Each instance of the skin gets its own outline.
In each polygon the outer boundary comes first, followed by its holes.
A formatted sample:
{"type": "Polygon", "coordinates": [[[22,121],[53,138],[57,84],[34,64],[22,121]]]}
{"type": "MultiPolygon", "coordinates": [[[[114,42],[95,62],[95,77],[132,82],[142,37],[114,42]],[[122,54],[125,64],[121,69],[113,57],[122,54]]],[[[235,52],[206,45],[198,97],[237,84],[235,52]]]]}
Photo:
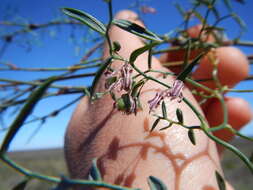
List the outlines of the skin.
{"type": "MultiPolygon", "coordinates": [[[[86,178],[93,158],[98,158],[98,166],[102,173],[103,178],[106,182],[144,189],[149,189],[147,179],[151,175],[160,178],[169,189],[178,190],[218,190],[217,184],[214,173],[216,169],[222,174],[218,152],[215,143],[210,140],[199,130],[195,130],[196,142],[196,146],[192,145],[187,136],[187,130],[179,126],[174,125],[169,129],[162,131],[156,130],[150,134],[150,129],[155,119],[149,112],[147,101],[153,98],[158,90],[165,89],[160,85],[150,81],[143,87],[143,92],[141,95],[143,110],[138,112],[137,116],[133,115],[125,115],[118,111],[113,106],[113,100],[107,95],[91,104],[87,98],[83,98],[77,107],[72,117],[67,130],[65,140],[65,152],[67,164],[71,177],[76,178],[86,178]]],[[[221,59],[218,70],[223,75],[219,75],[221,82],[232,87],[246,77],[248,73],[248,63],[246,57],[237,49],[230,47],[217,48],[217,57],[221,59]],[[231,79],[230,74],[234,72],[238,73],[231,79]]],[[[251,120],[251,112],[248,103],[241,99],[237,98],[227,97],[226,102],[228,109],[229,122],[234,128],[239,129],[251,120]],[[238,105],[241,109],[238,113],[238,105]]],[[[128,58],[131,52],[136,49],[143,46],[142,42],[139,38],[116,27],[112,27],[110,33],[111,41],[118,41],[122,47],[119,53],[123,57],[128,58]]],[[[211,100],[202,109],[198,104],[197,99],[192,95],[186,86],[183,91],[183,95],[206,117],[211,126],[219,124],[222,120],[218,113],[222,113],[221,105],[215,100],[211,100]]],[[[175,100],[171,101],[168,98],[166,105],[168,112],[168,117],[175,119],[175,112],[178,107],[183,111],[185,124],[190,125],[199,125],[199,121],[188,106],[183,103],[179,103],[175,100]]],[[[209,75],[212,69],[208,64],[208,60],[203,60],[193,76],[196,78],[209,75]]],[[[162,62],[166,62],[171,60],[170,55],[163,55],[160,60],[154,57],[152,59],[152,67],[157,70],[168,71],[168,68],[162,67],[162,62]]],[[[140,25],[144,25],[138,19],[135,13],[128,11],[122,11],[115,16],[119,19],[128,19],[140,25]]],[[[145,53],[138,58],[135,65],[143,71],[147,69],[146,59],[148,55],[145,53]]],[[[171,86],[175,78],[169,77],[164,80],[160,74],[151,74],[152,77],[159,78],[171,86]]],[[[96,87],[97,92],[104,91],[104,76],[102,76],[96,87]]],[[[215,134],[223,139],[228,140],[232,138],[231,134],[222,133],[215,134]]],[[[125,63],[114,61],[113,67],[118,68],[125,63]]],[[[167,123],[161,122],[157,125],[157,129],[164,127],[167,123]]],[[[108,47],[105,45],[104,58],[108,57],[108,47]]],[[[198,32],[198,28],[193,28],[191,32],[194,34],[198,32]]],[[[155,113],[160,113],[162,109],[158,108],[155,113]]],[[[227,184],[227,189],[232,190],[232,187],[227,184]]],[[[210,87],[214,87],[212,83],[209,83],[210,87]]],[[[220,152],[223,150],[218,146],[220,152]]],[[[80,187],[75,189],[86,189],[80,187]]]]}

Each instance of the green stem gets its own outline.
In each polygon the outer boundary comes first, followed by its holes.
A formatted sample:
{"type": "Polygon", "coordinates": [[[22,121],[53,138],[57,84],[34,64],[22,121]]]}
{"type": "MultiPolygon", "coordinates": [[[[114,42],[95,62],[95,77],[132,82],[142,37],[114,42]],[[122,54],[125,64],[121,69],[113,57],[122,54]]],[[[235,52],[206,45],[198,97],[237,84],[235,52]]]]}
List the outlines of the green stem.
{"type": "Polygon", "coordinates": [[[168,121],[170,123],[174,124],[179,125],[187,129],[200,129],[200,127],[196,126],[192,127],[191,125],[190,127],[178,121],[174,121],[168,118],[165,118],[158,115],[153,115],[155,116],[162,120],[168,121]]]}
{"type": "MultiPolygon", "coordinates": [[[[55,96],[66,95],[70,95],[78,93],[80,93],[84,92],[84,90],[85,88],[88,89],[87,87],[84,87],[82,89],[74,91],[69,91],[62,93],[63,94],[57,92],[55,93],[49,93],[44,95],[41,99],[42,99],[55,96]]],[[[7,101],[9,100],[5,101],[10,103],[4,103],[1,105],[0,104],[0,109],[4,109],[8,107],[13,106],[24,103],[27,99],[28,98],[23,98],[25,99],[21,99],[16,101],[10,101],[12,102],[7,101]]]]}
{"type": "Polygon", "coordinates": [[[112,56],[113,54],[113,49],[111,40],[109,34],[109,29],[110,29],[113,18],[112,4],[111,0],[110,0],[107,2],[109,13],[109,20],[106,30],[106,36],[105,34],[109,48],[110,55],[112,56]]]}
{"type": "Polygon", "coordinates": [[[96,63],[98,64],[88,65],[76,65],[68,67],[58,68],[19,68],[21,67],[13,68],[0,68],[0,71],[27,71],[36,72],[39,71],[37,72],[47,71],[45,72],[52,71],[67,71],[80,70],[84,69],[93,68],[101,66],[101,63],[96,63]]]}
{"type": "Polygon", "coordinates": [[[253,42],[251,41],[233,41],[233,44],[231,45],[243,46],[247,46],[252,47],[253,46],[253,42]]]}
{"type": "Polygon", "coordinates": [[[207,136],[215,142],[219,144],[220,144],[234,153],[243,161],[250,170],[253,175],[253,165],[251,161],[241,152],[235,147],[232,145],[218,138],[210,133],[209,130],[208,125],[205,119],[197,110],[188,100],[184,98],[183,100],[192,110],[198,118],[200,120],[201,124],[201,128],[207,136]]]}
{"type": "Polygon", "coordinates": [[[207,87],[207,86],[201,84],[189,78],[186,78],[185,81],[198,88],[200,88],[212,94],[213,94],[213,90],[212,89],[207,87]]]}
{"type": "Polygon", "coordinates": [[[236,135],[244,139],[251,141],[253,141],[253,138],[249,137],[245,135],[244,135],[238,131],[231,127],[229,127],[229,131],[230,130],[236,135]]]}
{"type": "Polygon", "coordinates": [[[25,104],[18,115],[14,121],[11,125],[9,130],[4,139],[0,150],[0,155],[5,153],[8,150],[9,146],[9,145],[16,134],[21,127],[24,122],[29,115],[30,114],[37,103],[43,95],[47,89],[48,89],[52,82],[56,81],[57,79],[56,77],[52,77],[47,80],[36,90],[32,93],[28,99],[27,103],[25,104]]]}
{"type": "MultiPolygon", "coordinates": [[[[148,69],[150,70],[152,67],[152,49],[151,47],[148,51],[148,69]]],[[[150,41],[150,44],[152,44],[152,41],[150,41]]]]}
{"type": "MultiPolygon", "coordinates": [[[[200,88],[212,94],[213,94],[213,90],[210,88],[206,87],[206,86],[194,81],[195,80],[189,79],[191,78],[186,78],[185,81],[191,84],[196,87],[200,88]]],[[[168,75],[176,76],[175,73],[171,72],[167,72],[156,70],[150,70],[147,72],[154,72],[163,74],[168,75]]],[[[148,71],[144,72],[145,73],[148,71]]]]}
{"type": "Polygon", "coordinates": [[[226,89],[226,91],[231,92],[253,92],[253,89],[245,90],[231,89],[226,89]]]}
{"type": "Polygon", "coordinates": [[[152,77],[147,75],[136,67],[134,64],[130,63],[131,65],[134,69],[136,71],[141,75],[145,77],[146,79],[154,81],[158,83],[158,84],[162,84],[161,85],[166,87],[170,89],[171,87],[168,85],[152,77]]]}
{"type": "Polygon", "coordinates": [[[225,127],[228,123],[228,112],[226,104],[223,96],[221,95],[217,98],[220,100],[223,111],[223,124],[225,127]]]}
{"type": "Polygon", "coordinates": [[[209,9],[207,10],[204,18],[204,22],[202,23],[202,27],[198,36],[199,39],[201,39],[201,36],[203,32],[204,31],[207,24],[207,20],[209,16],[210,12],[216,1],[217,0],[212,0],[212,2],[207,6],[211,6],[207,8],[209,9]]]}
{"type": "MultiPolygon", "coordinates": [[[[20,173],[28,177],[36,179],[54,183],[60,183],[61,181],[61,179],[57,177],[43,175],[38,173],[33,172],[19,165],[10,159],[5,155],[1,155],[1,157],[2,161],[6,163],[6,164],[20,173]]],[[[109,184],[102,181],[91,181],[87,180],[71,179],[67,179],[68,184],[75,185],[80,185],[86,187],[103,187],[108,188],[114,190],[141,190],[139,189],[129,188],[116,185],[109,184]]]]}
{"type": "Polygon", "coordinates": [[[209,128],[208,127],[208,132],[213,132],[224,129],[227,127],[222,124],[220,125],[216,126],[209,128]]]}
{"type": "MultiPolygon", "coordinates": [[[[35,81],[24,81],[14,80],[10,79],[0,78],[0,81],[4,82],[13,83],[10,85],[14,86],[18,84],[22,85],[26,85],[39,86],[42,84],[41,80],[35,81]]],[[[91,77],[95,76],[95,73],[84,73],[86,74],[74,75],[63,77],[58,77],[58,81],[61,80],[72,79],[84,77],[91,77]]],[[[83,90],[83,87],[81,86],[67,86],[55,85],[51,85],[50,88],[65,89],[82,90],[83,90]]],[[[44,80],[43,78],[42,80],[44,80]]]]}

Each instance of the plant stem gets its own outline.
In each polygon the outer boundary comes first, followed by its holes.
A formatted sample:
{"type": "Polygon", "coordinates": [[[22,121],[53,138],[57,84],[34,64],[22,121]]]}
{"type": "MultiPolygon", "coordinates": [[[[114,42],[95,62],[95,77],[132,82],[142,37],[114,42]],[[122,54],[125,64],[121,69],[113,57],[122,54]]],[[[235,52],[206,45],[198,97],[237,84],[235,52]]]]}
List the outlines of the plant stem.
{"type": "Polygon", "coordinates": [[[37,72],[47,71],[45,72],[52,71],[70,71],[86,69],[91,68],[95,68],[101,66],[101,63],[95,63],[97,64],[87,65],[74,65],[69,67],[55,68],[23,68],[19,67],[13,68],[0,68],[0,71],[29,71],[34,72],[39,71],[37,72]]]}
{"type": "MultiPolygon", "coordinates": [[[[42,175],[43,174],[33,172],[19,165],[10,159],[5,155],[0,155],[0,157],[2,160],[4,162],[9,166],[17,171],[22,174],[28,177],[32,178],[49,182],[53,183],[57,183],[57,184],[61,182],[61,179],[57,177],[42,175]]],[[[84,187],[103,187],[108,188],[114,190],[141,190],[139,189],[129,188],[111,184],[106,183],[102,181],[93,181],[87,180],[71,179],[67,179],[67,183],[73,185],[80,185],[84,187]]]]}
{"type": "Polygon", "coordinates": [[[107,2],[109,14],[109,20],[108,24],[106,28],[106,36],[105,34],[109,48],[110,55],[112,56],[113,54],[113,49],[111,40],[109,34],[109,29],[110,29],[113,18],[112,4],[111,0],[110,0],[107,2]]]}
{"type": "Polygon", "coordinates": [[[220,139],[209,132],[209,130],[207,122],[205,119],[198,111],[187,99],[183,98],[183,100],[192,110],[199,119],[201,123],[201,128],[206,135],[215,142],[220,144],[234,153],[243,161],[250,170],[253,175],[253,163],[241,152],[235,147],[232,145],[220,139]]]}

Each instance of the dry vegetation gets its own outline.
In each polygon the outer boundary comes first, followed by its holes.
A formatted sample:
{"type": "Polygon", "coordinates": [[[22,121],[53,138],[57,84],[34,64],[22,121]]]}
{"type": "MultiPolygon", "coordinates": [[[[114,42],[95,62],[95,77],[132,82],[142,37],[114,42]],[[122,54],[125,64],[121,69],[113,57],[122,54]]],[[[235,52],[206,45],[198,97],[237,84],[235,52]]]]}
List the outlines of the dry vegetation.
{"type": "MultiPolygon", "coordinates": [[[[62,149],[52,149],[50,150],[41,150],[25,152],[20,152],[10,153],[11,157],[12,158],[19,163],[28,168],[48,175],[62,175],[66,176],[67,174],[66,166],[64,160],[64,155],[62,149]]],[[[250,171],[245,166],[235,155],[227,151],[226,151],[222,162],[226,177],[235,188],[235,190],[252,190],[253,184],[250,171]]],[[[24,178],[2,163],[0,165],[0,177],[1,181],[0,186],[0,190],[8,190],[15,186],[15,184],[24,178]]],[[[43,182],[34,180],[27,186],[26,190],[48,190],[53,188],[54,185],[43,182]]],[[[248,155],[252,152],[252,148],[249,142],[240,140],[237,140],[232,143],[237,146],[244,152],[248,155]]]]}

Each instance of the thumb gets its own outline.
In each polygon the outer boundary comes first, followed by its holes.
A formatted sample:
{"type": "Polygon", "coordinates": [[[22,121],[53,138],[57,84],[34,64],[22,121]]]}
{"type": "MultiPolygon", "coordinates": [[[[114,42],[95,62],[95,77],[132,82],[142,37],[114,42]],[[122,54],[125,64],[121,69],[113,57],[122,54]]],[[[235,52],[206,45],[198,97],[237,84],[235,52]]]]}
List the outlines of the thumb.
{"type": "MultiPolygon", "coordinates": [[[[119,55],[120,55],[125,58],[129,58],[130,55],[134,50],[139,48],[143,46],[144,45],[140,38],[137,36],[133,34],[121,29],[118,27],[114,25],[112,25],[110,30],[109,32],[109,36],[111,40],[111,42],[118,41],[121,46],[121,48],[119,52],[118,51],[119,55]]],[[[121,19],[130,21],[143,27],[144,27],[144,24],[138,19],[138,15],[134,12],[128,10],[124,10],[119,12],[118,12],[115,17],[115,19],[121,19]]],[[[108,57],[109,53],[109,48],[107,43],[104,50],[104,58],[108,57]]]]}

